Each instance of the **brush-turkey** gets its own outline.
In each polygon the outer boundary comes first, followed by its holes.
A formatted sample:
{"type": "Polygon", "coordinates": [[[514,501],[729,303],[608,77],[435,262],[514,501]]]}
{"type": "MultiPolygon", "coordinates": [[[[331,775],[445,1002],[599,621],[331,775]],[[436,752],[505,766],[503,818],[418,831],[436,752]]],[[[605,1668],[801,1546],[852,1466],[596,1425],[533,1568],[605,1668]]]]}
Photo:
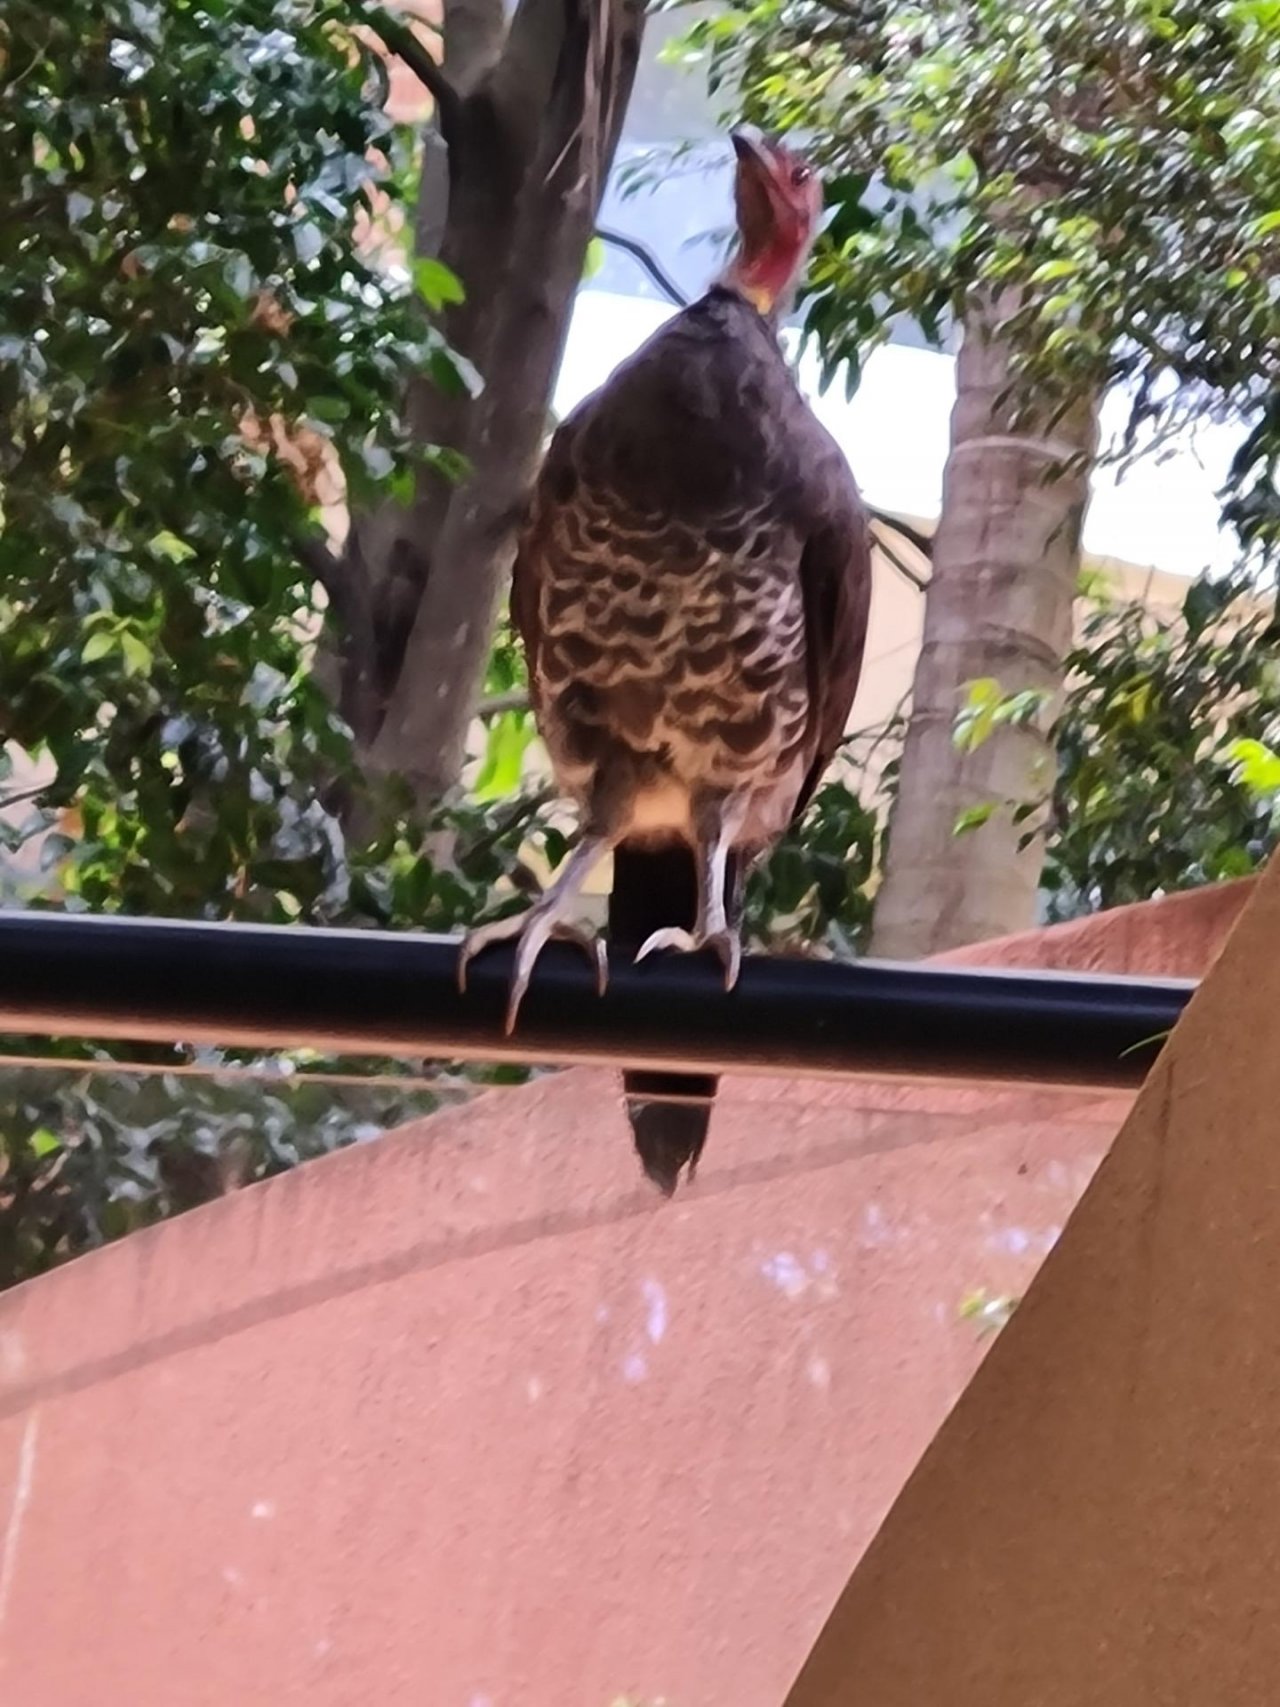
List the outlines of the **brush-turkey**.
{"type": "MultiPolygon", "coordinates": [[[[610,851],[614,861],[608,936],[613,951],[712,950],[731,989],[739,974],[743,887],[747,873],[803,811],[844,733],[861,667],[871,590],[867,515],[843,455],[799,391],[778,344],[778,327],[813,243],[823,201],[817,174],[781,143],[735,132],[738,249],[726,272],[702,298],[672,318],[556,431],[537,482],[515,560],[511,612],[526,649],[532,704],[561,789],[579,808],[581,837],[543,896],[524,914],[471,933],[459,965],[493,940],[519,935],[507,1022],[510,1030],[540,949],[553,937],[582,943],[605,976],[604,947],[572,921],[573,904],[590,869],[610,851]]],[[[644,1170],[668,1194],[702,1151],[716,1079],[702,1075],[626,1072],[628,1110],[644,1170]]]]}

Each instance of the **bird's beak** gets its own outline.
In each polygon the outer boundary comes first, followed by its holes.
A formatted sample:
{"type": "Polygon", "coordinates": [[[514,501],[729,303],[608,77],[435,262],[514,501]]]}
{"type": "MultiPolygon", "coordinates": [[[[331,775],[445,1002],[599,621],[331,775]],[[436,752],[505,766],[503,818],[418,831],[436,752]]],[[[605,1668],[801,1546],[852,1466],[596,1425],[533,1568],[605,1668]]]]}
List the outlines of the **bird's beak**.
{"type": "Polygon", "coordinates": [[[740,165],[755,168],[767,176],[771,168],[771,163],[763,139],[757,131],[740,128],[733,131],[730,138],[736,156],[740,165]]]}
{"type": "Polygon", "coordinates": [[[733,130],[731,140],[737,158],[739,183],[765,199],[768,206],[777,208],[782,191],[778,175],[778,164],[769,143],[769,139],[752,127],[733,130]]]}

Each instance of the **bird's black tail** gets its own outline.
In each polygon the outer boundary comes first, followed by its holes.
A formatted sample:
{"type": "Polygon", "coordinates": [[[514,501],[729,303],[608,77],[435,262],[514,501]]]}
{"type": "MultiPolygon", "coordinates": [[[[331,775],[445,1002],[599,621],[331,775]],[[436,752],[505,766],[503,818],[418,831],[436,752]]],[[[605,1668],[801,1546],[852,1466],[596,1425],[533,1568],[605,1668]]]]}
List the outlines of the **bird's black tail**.
{"type": "MultiPolygon", "coordinates": [[[[713,1075],[629,1070],[623,1074],[627,1111],[644,1172],[668,1196],[674,1193],[682,1167],[693,1177],[706,1137],[718,1079],[713,1075]]],[[[686,847],[677,846],[656,850],[616,849],[608,919],[611,952],[632,956],[653,931],[670,927],[693,929],[697,906],[697,880],[693,855],[686,847]]]]}

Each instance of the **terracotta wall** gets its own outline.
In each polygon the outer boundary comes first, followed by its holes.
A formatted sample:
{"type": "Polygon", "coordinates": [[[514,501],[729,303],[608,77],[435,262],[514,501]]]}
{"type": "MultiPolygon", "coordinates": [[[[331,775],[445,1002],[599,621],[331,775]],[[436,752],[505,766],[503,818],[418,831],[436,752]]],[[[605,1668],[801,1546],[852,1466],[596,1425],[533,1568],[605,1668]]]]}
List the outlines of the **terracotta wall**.
{"type": "MultiPolygon", "coordinates": [[[[726,1087],[700,1181],[667,1206],[637,1180],[610,1077],[584,1070],[499,1093],[139,1235],[0,1299],[0,1700],[15,1707],[365,1707],[608,1707],[620,1697],[678,1707],[776,1707],[856,1559],[982,1354],[964,1298],[1021,1290],[1058,1234],[1124,1112],[1124,1099],[984,1087],[742,1080],[726,1087]]],[[[1144,944],[1160,943],[1161,965],[1210,954],[1236,898],[1213,892],[1088,927],[1089,960],[1152,968],[1144,944]]],[[[1085,952],[1071,928],[1038,936],[1043,957],[1085,952]]]]}

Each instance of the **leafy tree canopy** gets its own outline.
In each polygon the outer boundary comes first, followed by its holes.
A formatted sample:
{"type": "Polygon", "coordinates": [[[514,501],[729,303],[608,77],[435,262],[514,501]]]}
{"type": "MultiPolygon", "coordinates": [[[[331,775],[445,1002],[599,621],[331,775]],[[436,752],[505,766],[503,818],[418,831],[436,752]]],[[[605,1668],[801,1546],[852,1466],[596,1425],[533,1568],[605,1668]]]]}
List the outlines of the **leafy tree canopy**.
{"type": "Polygon", "coordinates": [[[342,767],[345,737],[310,666],[325,556],[317,500],[362,502],[406,475],[405,437],[399,413],[406,365],[432,372],[444,386],[465,383],[402,271],[380,264],[376,225],[395,221],[410,144],[383,116],[383,63],[350,35],[345,7],[322,0],[73,0],[65,7],[6,0],[0,19],[5,87],[0,138],[7,166],[0,231],[0,396],[3,515],[0,530],[0,733],[55,773],[27,830],[44,829],[51,811],[74,806],[81,833],[52,847],[67,900],[105,909],[285,919],[341,909],[348,889],[340,833],[321,792],[342,767]]]}
{"type": "Polygon", "coordinates": [[[1140,604],[1096,595],[1069,663],[1068,692],[1051,734],[1059,758],[1044,878],[1052,920],[1252,873],[1260,868],[1280,837],[1280,761],[1272,750],[1280,741],[1280,634],[1273,616],[1241,581],[1193,582],[1177,612],[1155,613],[1140,604]]]}
{"type": "Polygon", "coordinates": [[[1265,401],[1280,365],[1275,279],[1280,262],[1280,8],[1271,0],[1040,0],[1014,7],[995,0],[730,0],[688,31],[688,49],[705,57],[713,86],[749,118],[808,138],[827,170],[834,214],[817,251],[806,320],[831,376],[843,365],[855,379],[859,360],[895,316],[909,315],[936,339],[978,288],[1003,293],[1008,320],[1038,381],[1071,390],[1127,378],[1136,388],[1138,419],[1174,395],[1199,406],[1211,397],[1248,411],[1265,401]]]}

